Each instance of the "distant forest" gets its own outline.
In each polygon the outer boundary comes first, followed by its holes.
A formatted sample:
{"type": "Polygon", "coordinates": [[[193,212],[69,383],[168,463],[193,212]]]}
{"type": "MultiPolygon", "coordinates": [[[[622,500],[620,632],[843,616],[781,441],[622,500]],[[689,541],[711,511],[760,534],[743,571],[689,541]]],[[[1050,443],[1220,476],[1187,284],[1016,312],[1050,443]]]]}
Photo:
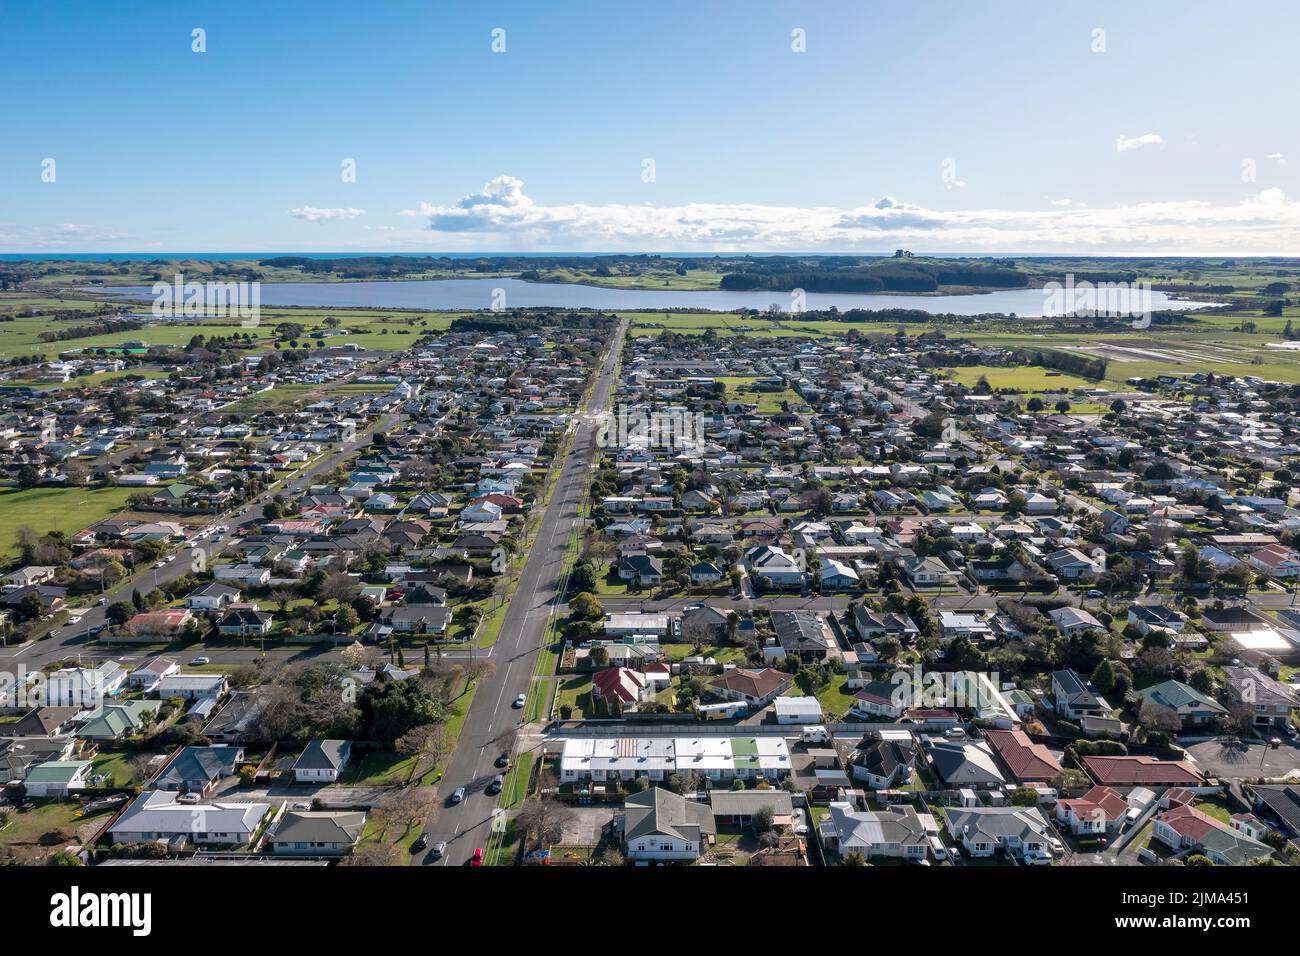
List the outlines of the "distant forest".
{"type": "Polygon", "coordinates": [[[809,262],[782,258],[765,258],[745,261],[742,269],[723,274],[720,288],[728,290],[789,290],[800,288],[810,292],[866,293],[879,292],[917,293],[936,292],[944,287],[959,286],[1006,289],[1028,287],[1029,277],[1009,262],[992,260],[960,260],[926,259],[898,256],[890,259],[863,260],[838,257],[809,262]]]}
{"type": "Polygon", "coordinates": [[[901,252],[892,257],[856,256],[679,257],[658,255],[561,256],[526,257],[488,256],[469,259],[448,257],[374,256],[329,259],[300,256],[277,256],[258,260],[262,267],[295,268],[311,274],[331,274],[346,278],[393,278],[425,272],[444,271],[471,273],[519,272],[522,279],[547,282],[546,270],[570,269],[605,277],[617,269],[669,269],[684,275],[688,269],[720,272],[720,287],[725,290],[791,290],[799,287],[811,292],[933,292],[953,286],[1007,289],[1027,287],[1030,278],[1007,259],[921,259],[901,252]]]}

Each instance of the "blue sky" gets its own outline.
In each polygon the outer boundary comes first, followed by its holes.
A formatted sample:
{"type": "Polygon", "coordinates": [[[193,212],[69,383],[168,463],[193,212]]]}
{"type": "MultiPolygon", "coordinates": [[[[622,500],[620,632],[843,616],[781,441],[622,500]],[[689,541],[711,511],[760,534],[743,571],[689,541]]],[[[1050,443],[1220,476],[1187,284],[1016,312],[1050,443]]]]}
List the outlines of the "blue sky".
{"type": "Polygon", "coordinates": [[[1243,9],[1220,3],[818,2],[430,2],[66,2],[0,7],[0,84],[8,92],[0,137],[0,251],[428,250],[887,251],[902,245],[919,251],[1300,254],[1300,206],[1292,198],[1299,155],[1289,45],[1300,23],[1300,7],[1278,1],[1243,9]],[[191,51],[194,28],[206,30],[206,53],[191,51]],[[505,52],[492,52],[492,30],[505,30],[505,52]],[[344,159],[356,160],[355,183],[340,177],[344,159]],[[795,29],[804,31],[806,52],[792,50],[795,29]]]}

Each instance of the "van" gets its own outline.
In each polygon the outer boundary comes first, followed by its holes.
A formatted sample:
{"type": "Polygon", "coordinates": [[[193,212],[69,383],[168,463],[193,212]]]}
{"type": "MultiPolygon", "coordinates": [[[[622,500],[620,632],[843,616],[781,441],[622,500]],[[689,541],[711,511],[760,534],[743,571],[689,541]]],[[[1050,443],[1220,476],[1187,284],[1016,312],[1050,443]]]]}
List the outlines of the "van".
{"type": "Polygon", "coordinates": [[[802,730],[801,738],[804,743],[824,743],[830,739],[830,734],[825,726],[804,726],[802,730]]]}
{"type": "Polygon", "coordinates": [[[936,835],[932,835],[929,839],[932,855],[936,861],[942,862],[947,859],[947,850],[940,837],[936,835]]]}

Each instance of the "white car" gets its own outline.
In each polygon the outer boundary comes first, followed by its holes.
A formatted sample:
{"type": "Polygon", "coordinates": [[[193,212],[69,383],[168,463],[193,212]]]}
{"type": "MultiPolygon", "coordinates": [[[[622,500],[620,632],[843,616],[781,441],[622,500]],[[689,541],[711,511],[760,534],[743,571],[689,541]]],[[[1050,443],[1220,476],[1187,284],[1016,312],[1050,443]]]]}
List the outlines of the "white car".
{"type": "Polygon", "coordinates": [[[512,706],[517,709],[524,708],[526,701],[526,694],[520,694],[515,699],[512,706]]]}
{"type": "Polygon", "coordinates": [[[167,559],[163,559],[158,561],[153,564],[153,569],[160,569],[166,566],[167,562],[167,559]]]}
{"type": "Polygon", "coordinates": [[[210,664],[210,658],[204,656],[200,656],[193,659],[190,663],[191,666],[200,666],[210,664]]]}
{"type": "Polygon", "coordinates": [[[1053,861],[1052,856],[1048,853],[1042,850],[1030,850],[1025,852],[1023,858],[1023,862],[1027,865],[1033,866],[1040,865],[1050,865],[1053,861]]]}

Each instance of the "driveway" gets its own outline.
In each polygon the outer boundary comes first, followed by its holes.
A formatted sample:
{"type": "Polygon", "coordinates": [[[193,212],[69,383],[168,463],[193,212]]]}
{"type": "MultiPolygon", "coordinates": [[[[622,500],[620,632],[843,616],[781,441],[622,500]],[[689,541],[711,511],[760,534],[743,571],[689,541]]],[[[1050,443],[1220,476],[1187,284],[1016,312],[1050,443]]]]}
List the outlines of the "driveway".
{"type": "Polygon", "coordinates": [[[1300,749],[1288,741],[1273,750],[1266,742],[1237,740],[1225,737],[1206,740],[1185,747],[1199,770],[1208,775],[1231,780],[1251,780],[1261,777],[1272,779],[1300,774],[1300,749]]]}

